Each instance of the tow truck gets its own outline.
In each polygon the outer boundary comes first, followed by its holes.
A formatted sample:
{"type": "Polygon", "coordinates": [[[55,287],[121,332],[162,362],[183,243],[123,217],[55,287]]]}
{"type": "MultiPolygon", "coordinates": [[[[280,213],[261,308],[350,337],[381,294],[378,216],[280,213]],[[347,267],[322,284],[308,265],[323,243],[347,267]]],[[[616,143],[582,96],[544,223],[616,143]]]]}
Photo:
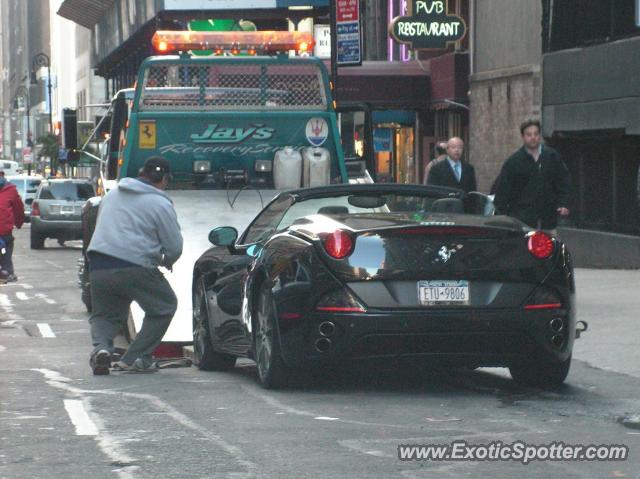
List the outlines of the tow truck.
{"type": "MultiPolygon", "coordinates": [[[[192,342],[192,276],[195,259],[208,247],[208,233],[213,227],[222,224],[244,228],[276,190],[348,181],[328,74],[322,61],[308,55],[314,43],[310,33],[285,31],[229,32],[157,31],[151,41],[159,55],[146,58],[139,68],[135,88],[119,92],[112,101],[109,148],[102,162],[100,187],[125,177],[135,177],[147,158],[160,154],[171,162],[173,180],[168,192],[174,203],[184,238],[184,253],[171,271],[164,272],[178,297],[178,309],[156,355],[180,356],[181,347],[192,342]],[[204,50],[211,54],[204,56],[192,54],[204,50]]],[[[95,224],[99,200],[93,200],[85,206],[85,250],[95,224]]],[[[130,312],[128,336],[132,338],[141,327],[143,312],[134,301],[130,312]]],[[[81,282],[85,304],[90,308],[89,278],[82,261],[81,282]]]]}

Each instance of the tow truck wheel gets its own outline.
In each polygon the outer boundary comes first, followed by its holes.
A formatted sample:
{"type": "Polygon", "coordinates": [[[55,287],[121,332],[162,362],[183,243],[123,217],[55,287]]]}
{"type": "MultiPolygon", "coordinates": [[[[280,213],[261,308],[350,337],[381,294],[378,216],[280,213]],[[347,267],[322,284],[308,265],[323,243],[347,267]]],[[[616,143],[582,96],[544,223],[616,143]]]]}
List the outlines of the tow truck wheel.
{"type": "Polygon", "coordinates": [[[204,285],[199,279],[194,297],[193,310],[193,334],[194,362],[199,370],[214,371],[224,371],[232,369],[235,365],[236,361],[236,357],[228,354],[220,353],[214,350],[210,337],[209,328],[208,311],[204,285]]]}

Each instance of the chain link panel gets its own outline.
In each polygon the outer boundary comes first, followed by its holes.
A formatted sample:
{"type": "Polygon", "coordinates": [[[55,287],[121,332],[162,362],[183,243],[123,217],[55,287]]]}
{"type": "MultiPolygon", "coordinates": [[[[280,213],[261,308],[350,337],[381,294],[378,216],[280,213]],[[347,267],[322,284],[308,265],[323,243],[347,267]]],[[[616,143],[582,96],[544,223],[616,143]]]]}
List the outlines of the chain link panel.
{"type": "Polygon", "coordinates": [[[163,63],[149,66],[145,72],[143,89],[140,104],[140,110],[186,111],[229,110],[249,111],[254,110],[325,110],[328,104],[320,69],[316,64],[252,64],[239,61],[214,64],[200,64],[196,65],[163,63]]]}

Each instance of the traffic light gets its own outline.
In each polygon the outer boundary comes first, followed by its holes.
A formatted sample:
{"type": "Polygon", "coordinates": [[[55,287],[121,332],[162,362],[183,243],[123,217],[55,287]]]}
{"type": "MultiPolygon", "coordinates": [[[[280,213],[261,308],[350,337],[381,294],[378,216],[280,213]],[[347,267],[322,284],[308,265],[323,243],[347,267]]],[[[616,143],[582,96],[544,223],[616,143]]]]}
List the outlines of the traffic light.
{"type": "Polygon", "coordinates": [[[63,142],[63,146],[68,150],[73,150],[77,149],[77,113],[76,109],[66,108],[63,111],[63,120],[62,124],[63,136],[62,134],[63,142]]]}
{"type": "Polygon", "coordinates": [[[107,138],[110,133],[111,119],[111,114],[105,116],[99,115],[95,115],[95,125],[99,126],[95,134],[96,139],[101,141],[107,138]]]}

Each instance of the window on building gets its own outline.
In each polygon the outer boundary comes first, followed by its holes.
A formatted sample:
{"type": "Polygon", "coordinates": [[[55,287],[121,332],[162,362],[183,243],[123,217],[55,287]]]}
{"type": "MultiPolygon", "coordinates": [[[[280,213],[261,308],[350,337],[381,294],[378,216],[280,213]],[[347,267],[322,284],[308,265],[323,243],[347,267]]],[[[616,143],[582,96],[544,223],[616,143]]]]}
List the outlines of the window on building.
{"type": "Polygon", "coordinates": [[[547,30],[548,40],[546,47],[547,52],[595,44],[629,36],[640,35],[640,27],[635,26],[635,9],[636,0],[555,0],[546,6],[550,14],[546,23],[551,25],[547,30]]]}

